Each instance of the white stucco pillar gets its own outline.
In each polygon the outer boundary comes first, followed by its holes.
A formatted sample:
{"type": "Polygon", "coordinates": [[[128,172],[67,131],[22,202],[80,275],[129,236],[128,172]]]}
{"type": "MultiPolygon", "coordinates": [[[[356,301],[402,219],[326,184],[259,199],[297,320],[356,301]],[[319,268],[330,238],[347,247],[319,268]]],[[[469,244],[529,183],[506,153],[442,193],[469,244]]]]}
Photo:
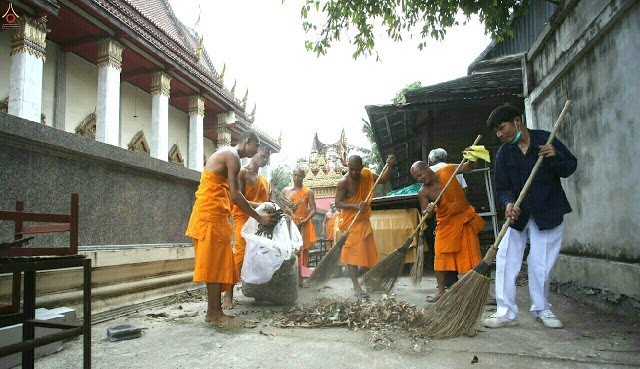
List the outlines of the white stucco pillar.
{"type": "Polygon", "coordinates": [[[150,144],[151,156],[168,162],[168,111],[169,105],[170,83],[171,77],[162,71],[152,72],[151,92],[152,98],[152,123],[150,144]]]}
{"type": "Polygon", "coordinates": [[[188,155],[188,167],[195,170],[202,171],[204,163],[203,162],[204,149],[203,144],[203,129],[204,107],[204,98],[200,95],[193,95],[189,97],[189,112],[188,155]]]}
{"type": "Polygon", "coordinates": [[[231,132],[227,125],[236,122],[236,117],[234,112],[226,112],[217,114],[217,149],[227,146],[231,146],[231,132]]]}
{"type": "Polygon", "coordinates": [[[98,90],[96,108],[96,140],[102,142],[117,146],[119,145],[120,125],[120,77],[122,58],[123,45],[111,38],[106,38],[98,41],[98,90]]]}
{"type": "Polygon", "coordinates": [[[9,81],[8,113],[32,121],[41,122],[42,102],[43,65],[45,61],[46,33],[46,17],[34,20],[23,15],[18,21],[18,27],[13,34],[11,48],[11,63],[9,81]]]}

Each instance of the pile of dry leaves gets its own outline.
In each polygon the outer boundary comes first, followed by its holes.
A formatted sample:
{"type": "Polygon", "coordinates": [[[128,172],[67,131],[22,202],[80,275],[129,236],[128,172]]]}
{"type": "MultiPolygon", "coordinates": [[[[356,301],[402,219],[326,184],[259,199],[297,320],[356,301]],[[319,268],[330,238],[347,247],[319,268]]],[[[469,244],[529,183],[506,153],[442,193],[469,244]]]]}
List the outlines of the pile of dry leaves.
{"type": "Polygon", "coordinates": [[[380,301],[369,301],[362,299],[357,301],[349,300],[334,300],[320,299],[314,305],[287,311],[282,317],[274,321],[275,325],[281,327],[297,327],[310,328],[346,326],[350,329],[403,328],[409,328],[411,324],[422,313],[415,306],[403,301],[398,301],[392,296],[385,295],[380,301]]]}

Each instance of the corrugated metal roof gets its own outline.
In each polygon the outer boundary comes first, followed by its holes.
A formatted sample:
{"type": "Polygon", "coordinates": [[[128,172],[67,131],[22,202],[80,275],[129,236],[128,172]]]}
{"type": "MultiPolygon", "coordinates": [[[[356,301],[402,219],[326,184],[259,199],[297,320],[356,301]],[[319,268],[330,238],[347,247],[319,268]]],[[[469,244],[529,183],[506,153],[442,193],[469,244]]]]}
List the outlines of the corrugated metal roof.
{"type": "Polygon", "coordinates": [[[405,95],[407,103],[422,103],[437,102],[457,100],[463,100],[508,94],[521,94],[523,89],[522,80],[522,69],[510,69],[508,70],[474,74],[449,81],[408,91],[405,95]]]}
{"type": "Polygon", "coordinates": [[[470,75],[476,64],[481,61],[503,56],[527,52],[536,40],[543,28],[548,22],[557,9],[557,5],[547,0],[531,0],[525,13],[519,16],[513,20],[512,25],[514,32],[514,38],[507,37],[504,41],[498,42],[491,42],[485,49],[468,67],[468,72],[470,75]]]}

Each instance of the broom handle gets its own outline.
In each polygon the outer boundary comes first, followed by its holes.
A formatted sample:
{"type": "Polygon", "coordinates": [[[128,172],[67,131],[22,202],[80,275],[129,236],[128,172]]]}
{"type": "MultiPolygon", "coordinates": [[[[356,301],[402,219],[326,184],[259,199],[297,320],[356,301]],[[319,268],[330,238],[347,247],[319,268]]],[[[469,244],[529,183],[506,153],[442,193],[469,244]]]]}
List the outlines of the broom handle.
{"type": "MultiPolygon", "coordinates": [[[[383,169],[368,194],[365,200],[367,203],[369,198],[373,193],[375,188],[378,183],[379,182],[382,175],[387,168],[389,163],[385,163],[385,165],[383,169]]],[[[356,214],[345,233],[348,233],[363,210],[361,208],[356,214]]]]}
{"type": "MultiPolygon", "coordinates": [[[[456,177],[461,169],[463,164],[468,160],[463,158],[463,159],[457,167],[454,172],[440,192],[438,196],[434,202],[437,205],[440,201],[445,191],[456,177]]],[[[427,213],[422,217],[420,222],[411,235],[408,239],[413,239],[419,231],[422,225],[430,213],[427,213]]],[[[482,137],[481,135],[478,135],[474,142],[473,142],[472,146],[478,144],[482,137]]]]}
{"type": "MultiPolygon", "coordinates": [[[[539,168],[544,160],[544,156],[539,156],[533,168],[514,205],[514,208],[518,208],[526,195],[539,168]]],[[[572,100],[567,100],[563,109],[546,143],[547,144],[551,144],[561,124],[564,119],[565,115],[572,103],[572,100]]],[[[497,250],[501,241],[509,227],[514,221],[508,217],[491,248],[497,250]]]]}

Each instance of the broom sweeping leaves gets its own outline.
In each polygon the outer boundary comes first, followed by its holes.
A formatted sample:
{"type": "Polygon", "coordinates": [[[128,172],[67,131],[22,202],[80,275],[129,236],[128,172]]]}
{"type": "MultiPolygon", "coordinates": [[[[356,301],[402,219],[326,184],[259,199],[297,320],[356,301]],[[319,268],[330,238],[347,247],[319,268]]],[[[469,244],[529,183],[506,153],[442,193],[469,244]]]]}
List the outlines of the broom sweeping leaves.
{"type": "MultiPolygon", "coordinates": [[[[370,291],[385,291],[390,292],[402,272],[406,254],[414,238],[429,214],[425,214],[417,226],[401,247],[397,248],[394,252],[378,263],[363,276],[363,281],[365,286],[370,291]]],[[[444,193],[461,169],[463,165],[468,159],[464,159],[456,168],[454,172],[440,192],[434,203],[438,204],[444,193]]],[[[481,137],[479,134],[473,144],[474,146],[480,141],[481,137]]],[[[483,148],[475,150],[479,155],[483,155],[482,150],[487,151],[483,148]]]]}
{"type": "MultiPolygon", "coordinates": [[[[318,264],[307,282],[311,286],[321,284],[327,281],[331,276],[340,258],[343,246],[345,244],[351,228],[355,223],[362,211],[363,210],[359,210],[346,231],[341,236],[335,244],[325,255],[318,264]]],[[[366,198],[368,200],[372,195],[375,188],[379,182],[382,176],[380,175],[375,182],[369,192],[366,198]]],[[[383,173],[387,168],[389,164],[386,163],[381,173],[383,173]]]]}

